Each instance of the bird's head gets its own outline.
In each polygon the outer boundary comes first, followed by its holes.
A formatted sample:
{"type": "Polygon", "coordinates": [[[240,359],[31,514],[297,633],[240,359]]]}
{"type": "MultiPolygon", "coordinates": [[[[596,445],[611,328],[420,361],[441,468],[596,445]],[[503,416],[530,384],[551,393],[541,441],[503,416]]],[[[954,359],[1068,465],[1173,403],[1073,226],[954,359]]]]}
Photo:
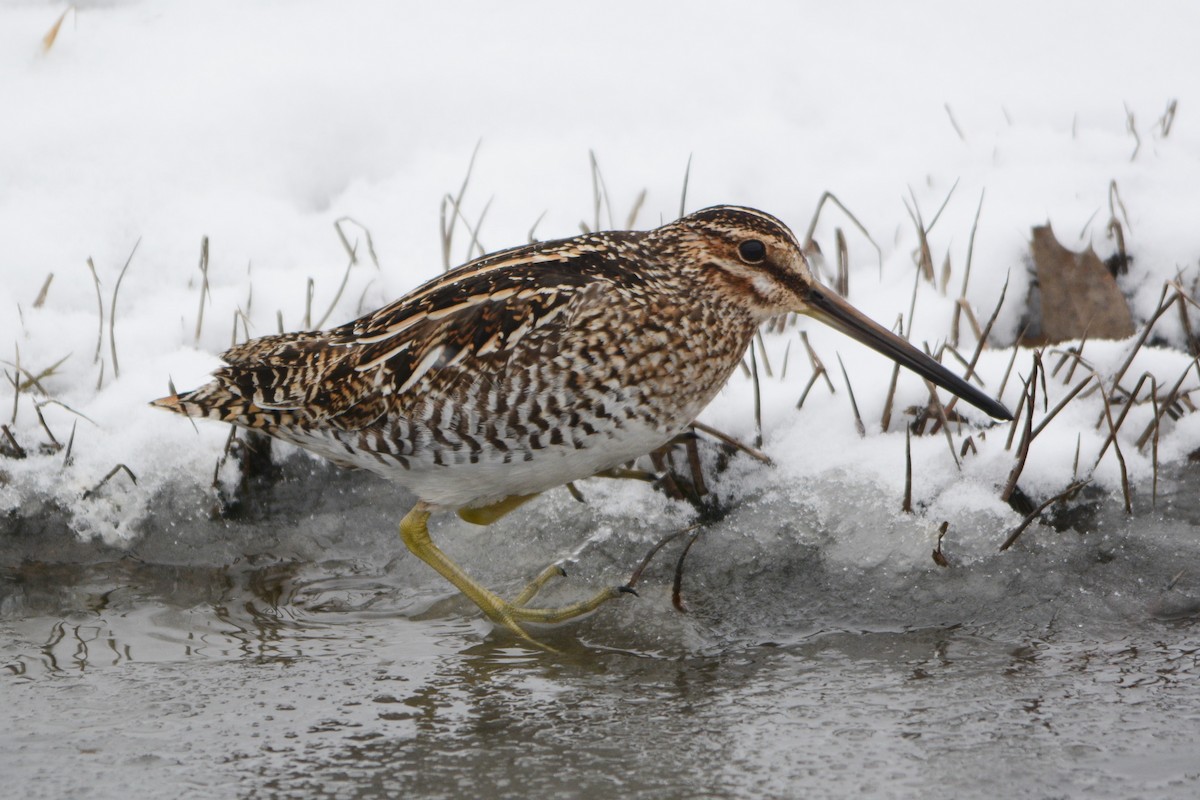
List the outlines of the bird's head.
{"type": "Polygon", "coordinates": [[[676,240],[677,252],[696,266],[703,279],[721,288],[722,294],[761,321],[789,311],[813,317],[868,346],[996,418],[1011,419],[1011,412],[1003,405],[953,373],[902,338],[867,317],[814,278],[798,240],[787,226],[768,214],[752,209],[733,206],[716,206],[688,215],[656,231],[676,240]]]}

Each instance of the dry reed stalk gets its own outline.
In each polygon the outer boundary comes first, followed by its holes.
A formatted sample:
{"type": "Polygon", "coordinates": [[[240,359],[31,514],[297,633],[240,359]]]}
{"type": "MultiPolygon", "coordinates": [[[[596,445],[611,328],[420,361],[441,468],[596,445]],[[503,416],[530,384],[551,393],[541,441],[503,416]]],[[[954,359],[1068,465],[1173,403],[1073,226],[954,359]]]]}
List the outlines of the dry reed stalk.
{"type": "Polygon", "coordinates": [[[871,244],[877,253],[880,275],[882,275],[882,250],[859,220],[838,198],[829,191],[824,191],[818,202],[808,228],[802,241],[802,249],[807,250],[813,242],[813,235],[823,208],[826,201],[830,201],[834,204],[844,213],[871,244]]]}
{"type": "Polygon", "coordinates": [[[836,395],[836,391],[826,369],[809,342],[806,331],[800,331],[800,337],[808,354],[813,370],[813,374],[802,393],[797,404],[796,409],[801,409],[810,391],[818,379],[823,377],[831,393],[836,395]]]}
{"type": "Polygon", "coordinates": [[[1047,507],[1056,502],[1067,498],[1089,483],[1090,480],[1076,481],[1061,492],[1045,501],[1023,519],[1009,535],[1000,547],[998,551],[1003,552],[1010,548],[1017,540],[1028,526],[1044,512],[1047,507]]]}
{"type": "Polygon", "coordinates": [[[685,172],[683,180],[680,199],[679,216],[681,219],[686,213],[686,203],[687,193],[690,177],[690,171],[694,154],[690,153],[685,168],[685,172]]]}
{"type": "Polygon", "coordinates": [[[853,390],[843,363],[840,354],[835,354],[839,364],[847,390],[855,421],[855,426],[860,438],[865,438],[866,432],[854,395],[853,390]]]}

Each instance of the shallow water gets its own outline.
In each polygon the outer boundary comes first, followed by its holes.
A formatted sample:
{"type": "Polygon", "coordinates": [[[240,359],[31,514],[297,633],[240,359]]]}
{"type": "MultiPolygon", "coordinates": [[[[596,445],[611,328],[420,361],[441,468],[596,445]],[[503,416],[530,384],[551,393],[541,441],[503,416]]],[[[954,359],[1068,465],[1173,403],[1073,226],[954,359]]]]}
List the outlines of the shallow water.
{"type": "MultiPolygon", "coordinates": [[[[972,535],[1004,536],[959,522],[947,570],[932,565],[918,520],[909,525],[859,495],[838,514],[821,505],[834,486],[797,498],[751,497],[704,531],[689,555],[683,581],[687,615],[671,608],[670,587],[678,547],[670,544],[639,582],[640,598],[626,598],[588,619],[542,634],[557,653],[531,648],[491,629],[392,538],[405,499],[369,478],[305,466],[259,497],[254,513],[238,522],[208,520],[194,495],[163,499],[162,526],[147,529],[129,552],[74,542],[49,512],[36,519],[7,520],[0,536],[0,768],[14,797],[332,797],[404,796],[622,797],[972,797],[1005,793],[1033,797],[1195,797],[1200,788],[1200,526],[1194,517],[1197,475],[1186,471],[1133,523],[1104,509],[1080,533],[1037,529],[1005,556],[981,556],[972,535]]],[[[570,577],[551,588],[550,597],[575,597],[585,587],[621,579],[655,538],[688,515],[653,495],[637,517],[601,488],[614,511],[550,497],[486,530],[441,520],[433,534],[488,584],[512,590],[547,559],[575,553],[570,577]]]]}

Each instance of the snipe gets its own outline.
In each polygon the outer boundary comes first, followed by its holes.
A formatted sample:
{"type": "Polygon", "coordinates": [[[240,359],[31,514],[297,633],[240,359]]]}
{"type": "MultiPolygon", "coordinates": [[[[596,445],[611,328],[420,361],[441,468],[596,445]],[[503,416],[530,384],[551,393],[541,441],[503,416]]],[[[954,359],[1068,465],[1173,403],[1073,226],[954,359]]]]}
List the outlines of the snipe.
{"type": "Polygon", "coordinates": [[[161,408],[258,430],[317,452],[340,465],[369,469],[408,488],[420,499],[399,525],[406,546],[475,602],[491,619],[527,639],[522,623],[554,623],[586,613],[624,591],[618,586],[561,609],[528,607],[535,594],[558,570],[549,567],[511,602],[478,585],[431,541],[426,525],[431,512],[454,509],[466,520],[486,525],[544,490],[604,472],[662,446],[684,430],[722,387],[763,321],[788,311],[813,316],[880,352],[993,416],[1010,419],[1009,410],[870,319],[814,279],[796,238],[782,222],[760,211],[723,205],[698,212],[648,232],[603,232],[509,249],[466,263],[372,314],[334,329],[263,337],[228,349],[212,383],[153,402],[161,408]]]}

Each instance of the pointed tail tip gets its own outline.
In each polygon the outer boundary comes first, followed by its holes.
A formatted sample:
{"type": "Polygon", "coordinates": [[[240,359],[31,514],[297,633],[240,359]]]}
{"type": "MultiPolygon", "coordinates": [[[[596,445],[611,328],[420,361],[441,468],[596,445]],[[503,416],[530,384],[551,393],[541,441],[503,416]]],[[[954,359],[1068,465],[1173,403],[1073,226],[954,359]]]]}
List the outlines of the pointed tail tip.
{"type": "Polygon", "coordinates": [[[149,404],[152,407],[160,408],[178,413],[186,414],[179,397],[177,393],[151,401],[149,404]]]}

